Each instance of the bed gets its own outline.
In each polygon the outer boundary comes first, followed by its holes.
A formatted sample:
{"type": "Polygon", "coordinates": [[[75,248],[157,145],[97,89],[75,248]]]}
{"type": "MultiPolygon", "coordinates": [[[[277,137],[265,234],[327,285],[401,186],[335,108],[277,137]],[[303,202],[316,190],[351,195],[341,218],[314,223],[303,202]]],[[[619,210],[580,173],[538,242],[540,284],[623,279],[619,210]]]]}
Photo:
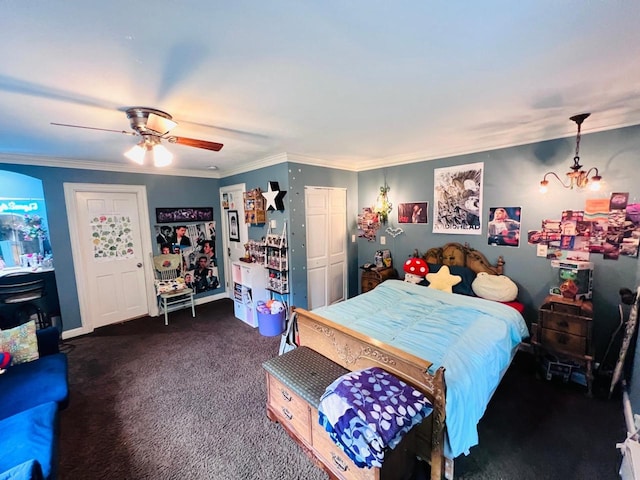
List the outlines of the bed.
{"type": "MultiPolygon", "coordinates": [[[[299,333],[299,345],[311,348],[351,371],[379,366],[419,389],[430,399],[434,408],[432,415],[418,427],[416,455],[431,464],[431,479],[453,478],[453,459],[478,443],[477,425],[492,395],[513,358],[519,344],[528,334],[528,329],[520,313],[510,305],[461,294],[453,294],[398,280],[387,280],[368,292],[343,302],[311,311],[294,307],[299,333]]],[[[458,243],[449,243],[442,247],[429,249],[423,257],[430,265],[448,265],[454,274],[468,269],[476,274],[484,272],[490,275],[502,275],[504,262],[501,258],[492,266],[480,252],[458,243]]]]}

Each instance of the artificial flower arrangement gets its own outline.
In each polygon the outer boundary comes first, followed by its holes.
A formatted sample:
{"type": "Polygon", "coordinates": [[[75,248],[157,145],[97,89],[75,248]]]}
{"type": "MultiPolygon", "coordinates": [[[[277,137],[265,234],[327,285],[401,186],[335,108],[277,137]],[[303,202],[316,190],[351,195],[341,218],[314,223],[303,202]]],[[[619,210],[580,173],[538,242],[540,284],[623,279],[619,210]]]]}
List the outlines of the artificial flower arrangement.
{"type": "Polygon", "coordinates": [[[31,216],[25,213],[24,218],[24,225],[20,227],[23,237],[23,241],[29,241],[34,240],[39,238],[43,240],[46,236],[47,231],[42,227],[42,220],[40,216],[36,215],[31,216]]]}

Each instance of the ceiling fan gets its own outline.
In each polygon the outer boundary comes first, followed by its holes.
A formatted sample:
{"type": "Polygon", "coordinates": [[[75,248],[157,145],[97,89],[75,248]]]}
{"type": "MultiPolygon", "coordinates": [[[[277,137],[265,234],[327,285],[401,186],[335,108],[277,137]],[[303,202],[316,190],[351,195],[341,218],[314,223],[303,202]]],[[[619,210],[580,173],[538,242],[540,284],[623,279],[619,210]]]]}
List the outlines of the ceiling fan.
{"type": "Polygon", "coordinates": [[[113,132],[142,137],[139,143],[123,155],[142,166],[147,151],[152,153],[155,167],[167,166],[172,162],[173,156],[161,143],[162,138],[172,143],[214,151],[219,151],[224,144],[179,136],[168,136],[169,132],[178,125],[167,112],[145,107],[133,107],[126,110],[126,115],[129,120],[132,131],[107,129],[94,127],[57,123],[51,122],[51,125],[113,132]]]}

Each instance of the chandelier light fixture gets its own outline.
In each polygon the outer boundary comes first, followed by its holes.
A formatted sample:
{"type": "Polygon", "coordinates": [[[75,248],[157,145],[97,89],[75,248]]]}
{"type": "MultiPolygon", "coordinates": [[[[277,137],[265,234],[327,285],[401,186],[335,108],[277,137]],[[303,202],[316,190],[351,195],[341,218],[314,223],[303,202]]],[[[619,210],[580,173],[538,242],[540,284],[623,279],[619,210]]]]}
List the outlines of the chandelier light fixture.
{"type": "Polygon", "coordinates": [[[591,190],[596,191],[600,189],[600,183],[602,179],[596,167],[593,167],[586,171],[580,163],[579,151],[581,135],[581,126],[585,119],[589,117],[591,113],[585,113],[569,117],[573,121],[577,124],[577,131],[575,155],[573,159],[573,165],[569,166],[571,170],[565,174],[569,182],[565,183],[555,172],[547,172],[540,183],[540,193],[547,193],[549,182],[546,177],[550,176],[555,177],[564,188],[573,189],[575,188],[582,189],[589,185],[591,190]],[[593,176],[589,177],[592,172],[593,176]]]}

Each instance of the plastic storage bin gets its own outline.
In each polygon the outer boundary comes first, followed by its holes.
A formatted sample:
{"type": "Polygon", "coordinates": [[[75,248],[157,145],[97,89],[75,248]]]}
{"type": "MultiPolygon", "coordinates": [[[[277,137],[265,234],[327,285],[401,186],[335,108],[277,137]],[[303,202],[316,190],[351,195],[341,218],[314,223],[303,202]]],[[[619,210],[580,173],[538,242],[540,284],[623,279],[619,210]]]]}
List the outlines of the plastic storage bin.
{"type": "Polygon", "coordinates": [[[271,314],[258,312],[258,325],[260,334],[264,336],[274,336],[282,334],[285,328],[285,321],[286,311],[283,311],[276,314],[271,314]]]}

